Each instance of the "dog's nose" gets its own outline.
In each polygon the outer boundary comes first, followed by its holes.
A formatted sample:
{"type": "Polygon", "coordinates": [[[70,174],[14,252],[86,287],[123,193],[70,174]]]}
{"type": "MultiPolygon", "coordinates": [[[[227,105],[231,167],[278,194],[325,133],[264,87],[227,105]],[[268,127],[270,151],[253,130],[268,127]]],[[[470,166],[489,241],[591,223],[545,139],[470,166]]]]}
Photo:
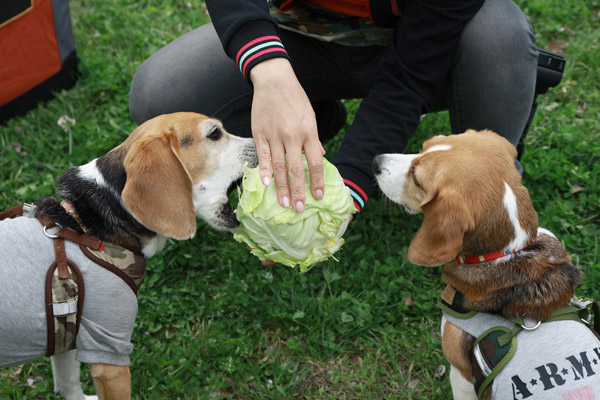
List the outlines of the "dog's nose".
{"type": "Polygon", "coordinates": [[[375,175],[379,175],[381,173],[380,162],[381,158],[378,154],[378,156],[375,156],[373,160],[372,159],[371,167],[375,175]]]}

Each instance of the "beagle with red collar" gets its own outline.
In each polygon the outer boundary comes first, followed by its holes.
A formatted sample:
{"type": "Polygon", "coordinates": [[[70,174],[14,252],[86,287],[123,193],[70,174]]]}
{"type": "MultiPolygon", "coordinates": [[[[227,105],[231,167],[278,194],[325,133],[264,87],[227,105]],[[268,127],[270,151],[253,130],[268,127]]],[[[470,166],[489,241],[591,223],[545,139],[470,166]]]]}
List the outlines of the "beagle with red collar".
{"type": "Polygon", "coordinates": [[[419,155],[383,154],[374,158],[372,165],[379,186],[385,195],[411,213],[424,213],[424,218],[408,249],[408,259],[414,264],[426,266],[443,265],[442,279],[447,285],[438,304],[442,311],[442,344],[444,353],[451,366],[450,378],[454,400],[479,399],[600,399],[600,340],[597,334],[600,316],[596,314],[594,330],[590,326],[590,308],[573,298],[573,292],[584,275],[571,262],[560,241],[549,231],[538,227],[538,217],[514,164],[517,152],[509,142],[493,132],[468,130],[464,134],[434,137],[425,141],[419,155]]]}
{"type": "MultiPolygon", "coordinates": [[[[218,121],[199,114],[186,112],[159,116],[137,127],[123,143],[108,153],[82,166],[70,168],[59,178],[57,192],[64,198],[61,204],[53,197],[44,197],[35,203],[34,219],[23,216],[0,220],[0,367],[22,364],[50,354],[49,347],[59,348],[71,332],[76,349],[52,356],[55,391],[72,400],[97,397],[84,396],[79,380],[79,361],[89,363],[99,399],[129,399],[131,391],[129,355],[133,348],[130,341],[137,310],[136,289],[145,272],[145,260],[162,250],[168,237],[180,240],[192,238],[196,230],[196,216],[215,229],[230,230],[239,224],[229,204],[229,192],[242,175],[243,165],[257,165],[256,151],[252,140],[229,135],[218,121]],[[54,282],[79,285],[78,297],[56,304],[54,282]],[[54,329],[47,329],[53,322],[64,323],[63,336],[55,341],[54,329]],[[66,277],[61,277],[60,265],[50,274],[48,267],[59,264],[59,250],[65,263],[66,277]],[[65,319],[78,312],[77,324],[65,319]],[[48,276],[53,290],[48,298],[48,276]],[[73,238],[57,244],[61,237],[73,238]],[[47,319],[48,308],[55,314],[47,319]]],[[[61,326],[54,326],[57,333],[61,326]]]]}

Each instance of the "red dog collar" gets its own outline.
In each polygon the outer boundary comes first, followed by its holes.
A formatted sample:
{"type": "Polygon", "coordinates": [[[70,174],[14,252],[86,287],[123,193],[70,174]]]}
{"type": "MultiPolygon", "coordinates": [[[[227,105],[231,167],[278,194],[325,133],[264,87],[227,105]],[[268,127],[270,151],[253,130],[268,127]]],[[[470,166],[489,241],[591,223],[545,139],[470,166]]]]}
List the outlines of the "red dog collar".
{"type": "Polygon", "coordinates": [[[82,222],[77,212],[73,203],[67,200],[62,200],[60,204],[65,210],[79,225],[84,233],[88,231],[89,230],[82,222]]]}
{"type": "Polygon", "coordinates": [[[477,256],[467,256],[459,255],[455,258],[456,264],[473,264],[496,259],[504,257],[508,255],[513,254],[531,245],[537,239],[537,235],[536,238],[532,240],[522,247],[514,250],[507,250],[496,252],[486,254],[477,256]]]}

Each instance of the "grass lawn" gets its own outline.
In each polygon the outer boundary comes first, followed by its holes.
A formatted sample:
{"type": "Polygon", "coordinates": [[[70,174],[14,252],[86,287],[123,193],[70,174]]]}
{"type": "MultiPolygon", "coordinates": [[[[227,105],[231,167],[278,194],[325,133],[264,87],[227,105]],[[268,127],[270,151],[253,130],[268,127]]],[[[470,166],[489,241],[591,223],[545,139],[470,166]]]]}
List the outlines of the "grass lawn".
{"type": "MultiPolygon", "coordinates": [[[[264,266],[227,233],[211,231],[201,222],[195,239],[185,242],[170,241],[165,251],[149,261],[149,271],[139,296],[139,312],[133,336],[132,373],[134,399],[450,399],[449,367],[442,354],[438,330],[440,315],[434,304],[441,291],[440,268],[423,268],[408,263],[405,252],[422,218],[408,215],[382,198],[371,199],[360,218],[346,232],[347,243],[336,257],[303,274],[283,266],[264,266]]],[[[83,164],[121,143],[135,127],[129,115],[127,94],[134,71],[145,59],[168,42],[209,20],[203,1],[89,0],[70,2],[81,77],[75,87],[0,127],[0,210],[53,193],[56,180],[69,166],[83,164]],[[56,121],[65,114],[76,120],[69,132],[62,131],[56,121]]],[[[525,170],[524,179],[540,217],[540,224],[556,233],[586,276],[577,294],[599,297],[600,262],[598,245],[600,230],[600,1],[568,2],[553,0],[518,1],[535,28],[539,46],[562,53],[568,60],[562,84],[539,98],[539,109],[529,133],[523,163],[525,170]]],[[[49,358],[0,371],[0,399],[54,399],[49,358]]],[[[424,137],[450,132],[446,112],[425,116],[408,151],[418,149],[424,137]]],[[[94,392],[87,364],[82,373],[86,392],[94,392]]],[[[334,155],[338,139],[328,144],[328,156],[334,155]]],[[[351,114],[358,102],[346,102],[351,114]]]]}

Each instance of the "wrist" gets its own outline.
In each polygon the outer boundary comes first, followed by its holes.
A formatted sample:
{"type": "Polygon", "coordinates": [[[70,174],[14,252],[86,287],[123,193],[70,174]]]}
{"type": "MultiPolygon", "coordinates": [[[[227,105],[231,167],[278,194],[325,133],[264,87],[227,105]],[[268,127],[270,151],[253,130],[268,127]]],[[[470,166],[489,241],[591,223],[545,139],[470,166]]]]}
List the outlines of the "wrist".
{"type": "Polygon", "coordinates": [[[254,87],[267,86],[271,86],[274,84],[288,81],[291,79],[296,79],[292,66],[287,58],[276,57],[278,58],[271,58],[263,61],[256,65],[251,69],[249,77],[254,87]]]}

